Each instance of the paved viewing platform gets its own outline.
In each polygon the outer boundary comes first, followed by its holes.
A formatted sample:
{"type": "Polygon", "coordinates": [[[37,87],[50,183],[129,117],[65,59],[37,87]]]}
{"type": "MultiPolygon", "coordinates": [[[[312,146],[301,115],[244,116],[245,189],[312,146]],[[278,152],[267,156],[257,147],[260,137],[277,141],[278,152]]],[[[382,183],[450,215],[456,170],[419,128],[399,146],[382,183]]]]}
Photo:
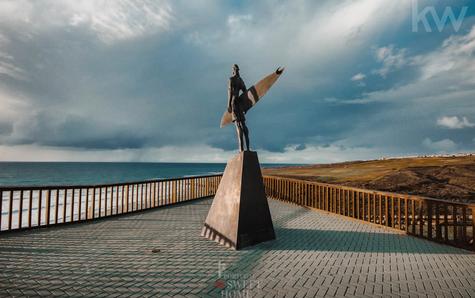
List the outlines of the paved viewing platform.
{"type": "Polygon", "coordinates": [[[85,223],[8,233],[0,236],[0,296],[80,296],[99,297],[180,296],[253,297],[376,296],[408,296],[475,297],[475,253],[406,235],[397,231],[319,211],[315,211],[274,200],[269,201],[277,239],[239,251],[230,250],[200,236],[201,227],[213,200],[204,199],[85,223]]]}

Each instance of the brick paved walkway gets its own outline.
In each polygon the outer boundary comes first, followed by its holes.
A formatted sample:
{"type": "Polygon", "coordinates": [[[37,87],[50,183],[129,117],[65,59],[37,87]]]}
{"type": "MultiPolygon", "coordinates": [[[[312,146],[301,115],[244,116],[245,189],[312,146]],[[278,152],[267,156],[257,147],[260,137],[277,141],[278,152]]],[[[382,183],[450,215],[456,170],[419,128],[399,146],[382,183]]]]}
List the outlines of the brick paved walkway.
{"type": "Polygon", "coordinates": [[[202,224],[212,201],[208,199],[185,204],[89,223],[22,232],[0,236],[0,296],[60,296],[119,297],[160,296],[276,297],[353,296],[420,296],[475,297],[475,254],[455,248],[441,245],[367,224],[270,200],[271,211],[278,239],[241,251],[232,251],[199,236],[202,224]],[[153,254],[152,249],[161,250],[153,254]]]}

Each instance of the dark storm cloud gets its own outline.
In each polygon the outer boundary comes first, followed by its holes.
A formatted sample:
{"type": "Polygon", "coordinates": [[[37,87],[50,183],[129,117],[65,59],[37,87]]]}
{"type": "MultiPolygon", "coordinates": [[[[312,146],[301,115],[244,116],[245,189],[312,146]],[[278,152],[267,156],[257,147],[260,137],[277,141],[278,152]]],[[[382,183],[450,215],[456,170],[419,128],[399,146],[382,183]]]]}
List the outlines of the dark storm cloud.
{"type": "Polygon", "coordinates": [[[12,131],[13,129],[13,125],[10,123],[4,123],[0,122],[0,135],[9,135],[12,131]]]}
{"type": "Polygon", "coordinates": [[[31,130],[25,132],[23,138],[15,139],[15,144],[34,144],[50,146],[61,146],[83,148],[113,149],[134,148],[140,148],[144,146],[146,142],[146,138],[136,131],[131,131],[128,126],[111,126],[106,122],[98,122],[94,119],[89,119],[74,115],[55,115],[48,112],[44,112],[38,114],[34,120],[34,125],[30,126],[31,130]]]}

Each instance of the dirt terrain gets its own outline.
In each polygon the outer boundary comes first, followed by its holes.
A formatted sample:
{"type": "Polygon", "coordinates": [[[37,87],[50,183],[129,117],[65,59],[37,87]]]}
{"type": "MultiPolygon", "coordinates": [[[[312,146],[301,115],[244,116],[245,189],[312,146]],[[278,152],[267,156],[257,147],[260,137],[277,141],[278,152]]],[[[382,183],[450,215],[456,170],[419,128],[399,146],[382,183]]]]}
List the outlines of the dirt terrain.
{"type": "Polygon", "coordinates": [[[332,164],[324,164],[305,166],[264,169],[264,174],[338,184],[362,188],[410,194],[415,194],[435,198],[463,202],[470,202],[475,203],[475,156],[470,154],[465,156],[439,157],[418,157],[348,162],[332,164]]]}

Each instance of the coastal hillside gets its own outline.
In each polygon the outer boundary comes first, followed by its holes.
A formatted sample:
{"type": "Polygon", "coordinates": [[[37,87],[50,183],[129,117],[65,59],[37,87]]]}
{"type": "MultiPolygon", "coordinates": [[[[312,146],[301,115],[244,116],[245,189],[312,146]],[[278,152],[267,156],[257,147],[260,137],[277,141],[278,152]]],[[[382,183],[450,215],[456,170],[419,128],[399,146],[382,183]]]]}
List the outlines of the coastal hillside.
{"type": "Polygon", "coordinates": [[[333,164],[320,164],[305,166],[287,167],[268,169],[264,169],[264,174],[344,185],[368,189],[420,195],[435,198],[463,202],[475,202],[475,156],[471,155],[458,156],[413,157],[337,163],[333,164]]]}

